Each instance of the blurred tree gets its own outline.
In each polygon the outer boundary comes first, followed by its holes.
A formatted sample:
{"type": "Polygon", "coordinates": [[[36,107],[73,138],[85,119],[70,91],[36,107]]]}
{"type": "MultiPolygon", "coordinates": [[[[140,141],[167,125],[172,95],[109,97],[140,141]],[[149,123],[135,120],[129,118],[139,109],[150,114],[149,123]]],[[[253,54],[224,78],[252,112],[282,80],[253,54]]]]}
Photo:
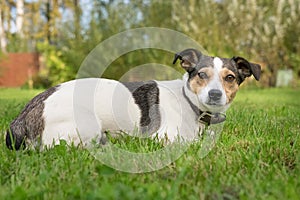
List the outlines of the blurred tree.
{"type": "Polygon", "coordinates": [[[177,25],[177,30],[181,31],[187,34],[193,38],[197,41],[209,52],[213,54],[219,54],[225,50],[225,46],[229,44],[227,43],[221,45],[224,39],[227,39],[224,32],[221,22],[222,18],[220,14],[222,10],[222,4],[216,1],[208,0],[201,1],[193,0],[186,1],[182,0],[174,0],[172,6],[172,19],[177,25]]]}
{"type": "Polygon", "coordinates": [[[16,0],[16,31],[20,38],[21,38],[25,35],[23,35],[23,30],[24,14],[24,0],[16,0]]]}
{"type": "Polygon", "coordinates": [[[11,2],[9,1],[0,1],[0,41],[1,51],[2,53],[6,53],[7,51],[7,41],[9,36],[9,32],[8,31],[11,25],[11,14],[10,16],[11,8],[11,2]]]}
{"type": "MultiPolygon", "coordinates": [[[[39,80],[40,82],[33,84],[38,84],[38,86],[43,83],[47,84],[54,85],[60,84],[60,83],[73,78],[74,75],[71,73],[71,69],[62,59],[63,56],[61,51],[54,46],[49,44],[46,40],[45,42],[40,42],[37,44],[37,48],[39,52],[42,52],[45,66],[37,77],[35,77],[35,80],[39,80]]],[[[48,85],[43,85],[46,86],[48,85]]]]}
{"type": "Polygon", "coordinates": [[[47,40],[49,44],[54,44],[58,41],[55,41],[57,37],[58,33],[57,21],[61,19],[61,13],[59,12],[59,8],[60,2],[57,0],[49,0],[45,1],[41,1],[44,2],[41,4],[42,8],[41,7],[44,18],[45,16],[46,21],[44,25],[44,36],[46,35],[47,40]]]}
{"type": "Polygon", "coordinates": [[[1,5],[0,6],[0,39],[1,51],[2,53],[6,53],[6,48],[7,44],[6,39],[7,41],[6,37],[5,28],[4,30],[3,15],[3,7],[5,6],[1,5]]]}

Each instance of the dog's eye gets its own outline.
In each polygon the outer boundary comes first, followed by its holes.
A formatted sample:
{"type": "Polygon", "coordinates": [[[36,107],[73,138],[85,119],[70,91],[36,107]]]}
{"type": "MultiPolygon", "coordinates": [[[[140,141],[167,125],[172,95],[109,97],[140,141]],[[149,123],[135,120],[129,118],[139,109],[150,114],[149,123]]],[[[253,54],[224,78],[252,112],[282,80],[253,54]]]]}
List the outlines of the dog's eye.
{"type": "Polygon", "coordinates": [[[233,82],[235,79],[236,78],[232,75],[228,75],[225,77],[225,81],[229,82],[233,82]]]}
{"type": "Polygon", "coordinates": [[[199,72],[198,75],[201,79],[208,79],[209,78],[207,74],[204,72],[199,72]]]}

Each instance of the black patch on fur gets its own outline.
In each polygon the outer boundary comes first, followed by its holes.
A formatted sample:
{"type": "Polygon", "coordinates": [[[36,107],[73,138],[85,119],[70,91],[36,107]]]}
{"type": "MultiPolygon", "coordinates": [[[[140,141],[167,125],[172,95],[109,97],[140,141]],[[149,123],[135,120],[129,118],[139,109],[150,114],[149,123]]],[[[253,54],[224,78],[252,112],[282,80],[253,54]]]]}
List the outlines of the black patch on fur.
{"type": "Polygon", "coordinates": [[[141,114],[140,125],[142,133],[148,133],[150,134],[156,132],[160,126],[161,120],[161,118],[159,108],[159,89],[156,82],[154,81],[147,81],[143,82],[123,82],[122,84],[127,87],[132,94],[135,100],[135,102],[139,107],[141,111],[141,114]]]}
{"type": "Polygon", "coordinates": [[[225,58],[220,59],[223,61],[223,67],[228,69],[232,71],[235,74],[236,80],[239,86],[243,81],[244,81],[245,77],[241,77],[239,73],[237,68],[237,64],[231,59],[225,58]]]}
{"type": "Polygon", "coordinates": [[[204,55],[203,54],[200,60],[198,64],[197,62],[197,64],[192,71],[188,72],[189,76],[188,82],[189,81],[194,77],[197,76],[200,69],[207,67],[213,67],[213,57],[208,56],[204,55]]]}
{"type": "Polygon", "coordinates": [[[43,113],[44,107],[44,101],[51,95],[56,91],[59,85],[47,90],[41,93],[32,99],[25,107],[21,112],[19,116],[10,124],[10,130],[7,131],[6,138],[6,144],[9,149],[13,149],[18,150],[26,147],[25,140],[33,141],[35,139],[39,137],[41,138],[41,135],[44,129],[45,124],[44,123],[43,113]]]}

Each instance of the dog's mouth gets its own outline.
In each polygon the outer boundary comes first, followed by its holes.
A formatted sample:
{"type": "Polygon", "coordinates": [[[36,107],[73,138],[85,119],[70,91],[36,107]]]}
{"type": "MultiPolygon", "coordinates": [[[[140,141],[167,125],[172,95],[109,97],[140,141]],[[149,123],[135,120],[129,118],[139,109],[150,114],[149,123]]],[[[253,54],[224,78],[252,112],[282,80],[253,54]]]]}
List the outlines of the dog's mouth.
{"type": "Polygon", "coordinates": [[[218,106],[216,107],[220,106],[224,106],[221,102],[217,101],[208,101],[206,104],[210,106],[218,106]]]}
{"type": "Polygon", "coordinates": [[[210,113],[214,113],[223,112],[225,109],[226,111],[226,104],[225,106],[222,102],[218,101],[209,101],[203,104],[205,110],[212,112],[210,113]]]}
{"type": "Polygon", "coordinates": [[[226,111],[226,106],[223,105],[223,104],[216,102],[209,102],[204,104],[203,105],[203,109],[209,112],[213,113],[217,113],[224,112],[225,109],[226,111]]]}

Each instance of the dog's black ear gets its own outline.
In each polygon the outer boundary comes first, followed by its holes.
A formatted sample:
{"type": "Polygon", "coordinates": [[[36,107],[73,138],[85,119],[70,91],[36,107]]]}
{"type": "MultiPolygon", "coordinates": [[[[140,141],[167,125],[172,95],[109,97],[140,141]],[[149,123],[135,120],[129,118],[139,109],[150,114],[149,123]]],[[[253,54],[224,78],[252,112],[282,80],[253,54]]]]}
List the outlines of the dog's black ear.
{"type": "Polygon", "coordinates": [[[202,56],[202,53],[195,49],[186,49],[181,52],[177,53],[176,52],[173,62],[174,65],[179,58],[181,61],[180,63],[183,68],[188,72],[192,72],[195,68],[195,67],[199,61],[201,56],[202,56]]]}
{"type": "Polygon", "coordinates": [[[247,60],[241,57],[233,57],[232,60],[237,64],[238,72],[240,76],[241,80],[242,83],[246,77],[250,77],[252,74],[258,82],[259,78],[260,80],[261,70],[261,66],[258,64],[248,62],[247,60]]]}

